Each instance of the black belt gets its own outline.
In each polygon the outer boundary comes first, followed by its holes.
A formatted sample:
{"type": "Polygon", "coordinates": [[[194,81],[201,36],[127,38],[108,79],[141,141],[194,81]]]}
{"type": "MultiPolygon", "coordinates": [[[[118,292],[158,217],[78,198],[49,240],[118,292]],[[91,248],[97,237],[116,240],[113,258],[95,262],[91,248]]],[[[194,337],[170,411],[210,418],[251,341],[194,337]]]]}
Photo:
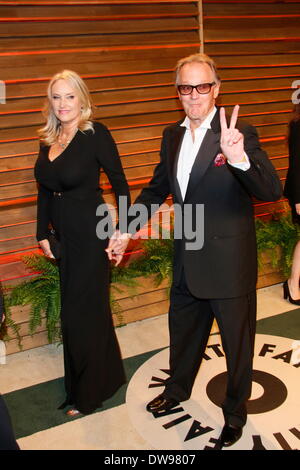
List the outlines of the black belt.
{"type": "Polygon", "coordinates": [[[68,197],[68,195],[71,199],[72,197],[76,199],[76,197],[79,199],[86,199],[92,197],[93,197],[99,194],[101,190],[99,189],[92,191],[91,191],[88,193],[79,195],[78,193],[76,196],[76,192],[68,191],[53,191],[52,193],[53,197],[68,197]]]}

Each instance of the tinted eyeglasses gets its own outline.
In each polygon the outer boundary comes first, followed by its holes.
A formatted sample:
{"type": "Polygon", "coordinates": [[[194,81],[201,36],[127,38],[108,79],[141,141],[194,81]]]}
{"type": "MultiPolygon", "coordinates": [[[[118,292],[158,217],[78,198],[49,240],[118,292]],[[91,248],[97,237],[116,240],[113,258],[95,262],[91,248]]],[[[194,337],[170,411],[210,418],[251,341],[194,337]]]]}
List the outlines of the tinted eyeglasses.
{"type": "Polygon", "coordinates": [[[212,83],[203,83],[195,86],[191,85],[184,85],[186,84],[181,85],[177,85],[178,92],[182,95],[188,95],[192,94],[194,88],[200,94],[207,94],[211,91],[212,85],[213,87],[216,83],[214,82],[210,82],[212,83]]]}

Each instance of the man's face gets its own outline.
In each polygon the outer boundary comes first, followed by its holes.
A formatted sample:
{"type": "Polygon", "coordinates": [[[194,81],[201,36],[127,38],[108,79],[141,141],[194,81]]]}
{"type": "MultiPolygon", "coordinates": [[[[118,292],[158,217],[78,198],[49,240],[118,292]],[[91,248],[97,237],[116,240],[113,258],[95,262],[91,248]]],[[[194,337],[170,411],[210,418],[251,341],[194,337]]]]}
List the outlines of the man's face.
{"type": "MultiPolygon", "coordinates": [[[[186,114],[189,118],[193,127],[198,127],[205,119],[212,110],[219,92],[220,84],[212,85],[210,92],[206,94],[199,94],[195,88],[190,95],[181,95],[178,93],[179,98],[186,114]]],[[[177,84],[184,85],[197,85],[205,83],[211,83],[215,81],[214,74],[209,65],[205,63],[200,63],[194,62],[185,64],[180,70],[177,84]]]]}

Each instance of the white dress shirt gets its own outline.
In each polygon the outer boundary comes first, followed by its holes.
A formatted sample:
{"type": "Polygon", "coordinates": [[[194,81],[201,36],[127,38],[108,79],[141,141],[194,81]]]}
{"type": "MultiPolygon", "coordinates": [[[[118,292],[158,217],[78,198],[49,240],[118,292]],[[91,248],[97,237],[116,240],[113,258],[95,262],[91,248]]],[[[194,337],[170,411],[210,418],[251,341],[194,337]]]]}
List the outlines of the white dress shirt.
{"type": "MultiPolygon", "coordinates": [[[[178,160],[177,169],[177,178],[183,200],[184,200],[192,168],[201,145],[206,133],[207,129],[211,129],[211,122],[215,115],[217,109],[215,106],[214,108],[198,128],[194,129],[194,141],[189,119],[187,116],[180,126],[186,127],[186,131],[182,143],[178,160]]],[[[248,170],[250,167],[250,161],[245,153],[245,162],[236,163],[231,165],[244,171],[248,170]]]]}

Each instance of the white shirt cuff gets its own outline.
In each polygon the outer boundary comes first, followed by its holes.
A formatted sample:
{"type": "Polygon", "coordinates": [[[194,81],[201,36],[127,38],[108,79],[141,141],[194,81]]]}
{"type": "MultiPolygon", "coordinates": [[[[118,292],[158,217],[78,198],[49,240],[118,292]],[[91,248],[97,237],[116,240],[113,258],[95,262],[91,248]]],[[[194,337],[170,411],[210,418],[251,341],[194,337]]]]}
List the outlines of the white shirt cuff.
{"type": "Polygon", "coordinates": [[[245,161],[236,163],[230,163],[228,160],[228,162],[230,165],[243,171],[247,171],[250,167],[251,166],[250,161],[246,153],[244,153],[245,161]]]}

